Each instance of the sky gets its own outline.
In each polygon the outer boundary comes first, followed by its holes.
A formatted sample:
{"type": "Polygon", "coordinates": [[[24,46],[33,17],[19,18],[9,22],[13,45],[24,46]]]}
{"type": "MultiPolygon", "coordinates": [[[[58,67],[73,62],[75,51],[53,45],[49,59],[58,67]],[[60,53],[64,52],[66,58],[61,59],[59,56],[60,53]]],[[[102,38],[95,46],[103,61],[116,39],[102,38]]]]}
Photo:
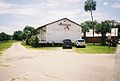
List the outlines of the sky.
{"type": "MultiPolygon", "coordinates": [[[[31,26],[36,28],[51,22],[64,18],[68,18],[73,21],[79,24],[83,22],[91,20],[90,13],[91,12],[85,12],[84,9],[84,2],[87,0],[0,0],[0,32],[4,32],[9,34],[13,34],[13,32],[19,30],[23,30],[23,28],[27,25],[31,26]]],[[[115,20],[118,22],[120,22],[120,0],[95,0],[97,3],[96,9],[97,10],[93,11],[94,20],[98,21],[98,22],[106,20],[115,20]]]]}

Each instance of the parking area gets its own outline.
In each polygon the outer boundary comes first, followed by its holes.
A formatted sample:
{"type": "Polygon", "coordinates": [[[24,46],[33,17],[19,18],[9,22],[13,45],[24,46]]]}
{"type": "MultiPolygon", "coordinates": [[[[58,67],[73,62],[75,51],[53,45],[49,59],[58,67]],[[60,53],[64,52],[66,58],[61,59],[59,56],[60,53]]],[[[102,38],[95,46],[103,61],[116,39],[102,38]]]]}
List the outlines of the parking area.
{"type": "Polygon", "coordinates": [[[114,70],[115,56],[114,54],[104,54],[100,55],[96,54],[78,54],[72,50],[70,49],[66,49],[64,50],[62,49],[54,51],[52,50],[35,50],[27,49],[18,43],[15,43],[10,49],[6,50],[6,51],[0,58],[0,81],[112,81],[113,77],[114,70]]]}

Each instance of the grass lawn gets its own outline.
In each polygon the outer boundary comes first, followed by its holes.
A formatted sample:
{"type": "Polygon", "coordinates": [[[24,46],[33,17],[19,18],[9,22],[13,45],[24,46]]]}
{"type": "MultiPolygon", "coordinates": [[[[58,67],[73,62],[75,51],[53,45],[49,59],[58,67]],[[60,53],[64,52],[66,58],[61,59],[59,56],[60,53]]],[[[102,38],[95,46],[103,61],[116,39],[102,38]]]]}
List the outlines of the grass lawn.
{"type": "Polygon", "coordinates": [[[61,48],[59,47],[41,47],[35,48],[29,45],[24,44],[26,43],[21,42],[21,45],[25,46],[26,48],[30,49],[43,50],[57,50],[61,48]]]}
{"type": "MultiPolygon", "coordinates": [[[[116,50],[116,47],[110,47],[110,48],[107,46],[95,45],[91,44],[87,44],[86,48],[79,48],[73,47],[73,49],[72,50],[80,54],[115,54],[116,50]]],[[[41,47],[35,48],[31,46],[24,44],[26,43],[21,42],[22,45],[29,49],[43,50],[58,50],[62,48],[59,47],[41,47]]],[[[64,48],[63,50],[65,50],[64,48]]]]}
{"type": "Polygon", "coordinates": [[[5,42],[0,42],[0,54],[6,49],[10,48],[15,41],[9,41],[5,42]]]}
{"type": "Polygon", "coordinates": [[[87,44],[86,48],[74,48],[74,51],[81,54],[115,54],[116,50],[116,47],[112,47],[104,46],[99,45],[87,44]]]}

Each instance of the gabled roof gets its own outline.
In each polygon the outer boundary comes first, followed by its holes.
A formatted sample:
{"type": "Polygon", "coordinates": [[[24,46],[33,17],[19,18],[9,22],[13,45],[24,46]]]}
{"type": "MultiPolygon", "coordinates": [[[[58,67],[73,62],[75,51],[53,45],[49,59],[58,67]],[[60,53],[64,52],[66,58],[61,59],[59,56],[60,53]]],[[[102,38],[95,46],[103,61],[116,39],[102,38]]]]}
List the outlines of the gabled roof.
{"type": "Polygon", "coordinates": [[[67,18],[62,18],[62,19],[49,23],[37,28],[38,29],[40,29],[47,26],[55,23],[65,19],[79,26],[81,26],[81,25],[67,18]]]}

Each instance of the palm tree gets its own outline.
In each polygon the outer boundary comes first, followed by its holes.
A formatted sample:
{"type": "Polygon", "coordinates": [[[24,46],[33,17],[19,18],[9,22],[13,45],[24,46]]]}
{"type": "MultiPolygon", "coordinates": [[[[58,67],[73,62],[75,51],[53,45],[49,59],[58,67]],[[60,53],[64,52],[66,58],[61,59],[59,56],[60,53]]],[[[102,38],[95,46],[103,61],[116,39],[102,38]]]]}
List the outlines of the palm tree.
{"type": "Polygon", "coordinates": [[[102,21],[102,22],[97,24],[96,27],[96,31],[94,32],[99,33],[102,35],[101,41],[101,45],[105,45],[106,43],[105,44],[106,40],[106,37],[107,39],[106,34],[111,32],[112,23],[111,25],[112,21],[108,20],[104,20],[106,21],[102,21]]]}
{"type": "Polygon", "coordinates": [[[83,23],[81,23],[82,30],[84,37],[85,41],[86,39],[86,32],[89,32],[89,29],[92,29],[94,24],[95,27],[98,22],[96,21],[91,22],[93,21],[86,21],[83,23]]]}
{"type": "Polygon", "coordinates": [[[81,23],[82,30],[85,41],[86,39],[86,32],[89,32],[89,30],[91,27],[91,21],[86,21],[83,23],[81,23]]]}
{"type": "MultiPolygon", "coordinates": [[[[96,1],[92,0],[87,0],[86,2],[85,0],[84,10],[86,11],[90,11],[91,15],[92,22],[94,19],[93,20],[93,15],[92,11],[96,10],[96,1]]],[[[93,39],[94,37],[94,25],[93,27],[93,39]]]]}

